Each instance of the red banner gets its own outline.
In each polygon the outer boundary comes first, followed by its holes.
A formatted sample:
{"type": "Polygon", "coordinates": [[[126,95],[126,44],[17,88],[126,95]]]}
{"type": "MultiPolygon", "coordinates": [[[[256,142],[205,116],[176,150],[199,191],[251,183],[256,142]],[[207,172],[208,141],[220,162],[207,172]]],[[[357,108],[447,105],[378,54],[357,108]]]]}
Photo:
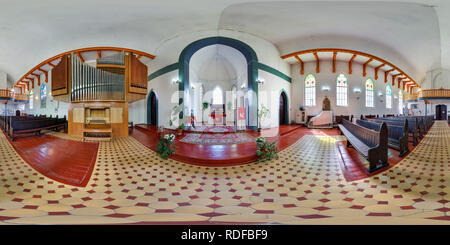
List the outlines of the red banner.
{"type": "Polygon", "coordinates": [[[245,120],[246,118],[246,116],[245,107],[238,107],[238,120],[245,120]]]}

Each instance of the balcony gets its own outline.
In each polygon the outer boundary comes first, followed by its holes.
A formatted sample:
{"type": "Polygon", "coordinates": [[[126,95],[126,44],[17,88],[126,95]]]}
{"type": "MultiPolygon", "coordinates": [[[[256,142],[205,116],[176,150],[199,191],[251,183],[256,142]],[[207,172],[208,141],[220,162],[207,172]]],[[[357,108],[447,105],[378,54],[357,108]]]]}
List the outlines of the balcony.
{"type": "Polygon", "coordinates": [[[4,89],[0,89],[0,100],[20,101],[27,101],[29,100],[29,96],[25,94],[17,94],[11,91],[12,90],[4,89]]]}
{"type": "Polygon", "coordinates": [[[423,90],[419,92],[419,98],[429,99],[432,98],[449,98],[450,100],[450,89],[431,89],[429,90],[423,90]]]}
{"type": "Polygon", "coordinates": [[[424,100],[437,99],[450,99],[450,89],[430,89],[426,90],[421,90],[420,92],[411,94],[404,94],[403,99],[404,97],[404,101],[424,100]]]}

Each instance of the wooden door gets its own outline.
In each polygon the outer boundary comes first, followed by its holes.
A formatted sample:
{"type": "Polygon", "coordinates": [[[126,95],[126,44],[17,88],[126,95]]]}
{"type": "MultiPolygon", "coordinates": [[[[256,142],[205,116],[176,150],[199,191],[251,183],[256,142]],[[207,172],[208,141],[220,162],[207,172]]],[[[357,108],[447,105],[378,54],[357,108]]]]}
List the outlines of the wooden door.
{"type": "Polygon", "coordinates": [[[288,113],[285,111],[286,105],[286,99],[284,93],[282,93],[280,94],[279,111],[279,125],[283,125],[286,124],[285,119],[285,113],[288,113]]]}
{"type": "Polygon", "coordinates": [[[157,108],[156,110],[157,102],[156,97],[154,93],[152,93],[151,96],[152,96],[151,99],[151,125],[157,126],[156,123],[156,112],[157,108]]]}
{"type": "Polygon", "coordinates": [[[436,120],[447,120],[447,106],[445,105],[437,105],[436,108],[436,120]]]}

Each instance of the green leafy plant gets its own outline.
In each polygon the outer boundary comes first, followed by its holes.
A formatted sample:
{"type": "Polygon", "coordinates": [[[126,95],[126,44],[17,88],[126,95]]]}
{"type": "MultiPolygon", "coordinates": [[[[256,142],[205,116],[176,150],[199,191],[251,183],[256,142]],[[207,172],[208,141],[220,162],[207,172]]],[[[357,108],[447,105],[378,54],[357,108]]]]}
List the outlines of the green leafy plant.
{"type": "Polygon", "coordinates": [[[204,114],[205,110],[207,110],[209,106],[209,103],[205,101],[203,102],[202,103],[202,120],[203,122],[204,114]]]}
{"type": "Polygon", "coordinates": [[[202,109],[203,111],[207,109],[208,109],[209,105],[209,103],[205,101],[203,102],[202,103],[202,109]]]}
{"type": "Polygon", "coordinates": [[[257,150],[258,162],[270,161],[270,160],[279,158],[278,154],[279,150],[276,146],[276,142],[268,143],[264,137],[258,137],[256,140],[257,150]]]}
{"type": "Polygon", "coordinates": [[[172,135],[164,135],[164,137],[161,137],[158,143],[157,149],[156,150],[159,154],[161,158],[166,159],[168,159],[169,156],[175,153],[176,148],[174,138],[175,140],[175,135],[171,134],[172,135]]]}
{"type": "Polygon", "coordinates": [[[233,108],[233,104],[230,100],[227,104],[227,108],[228,110],[232,110],[233,108]]]}
{"type": "Polygon", "coordinates": [[[264,119],[268,117],[270,113],[270,110],[262,104],[260,108],[258,110],[258,127],[260,128],[262,127],[262,123],[264,120],[264,119]]]}

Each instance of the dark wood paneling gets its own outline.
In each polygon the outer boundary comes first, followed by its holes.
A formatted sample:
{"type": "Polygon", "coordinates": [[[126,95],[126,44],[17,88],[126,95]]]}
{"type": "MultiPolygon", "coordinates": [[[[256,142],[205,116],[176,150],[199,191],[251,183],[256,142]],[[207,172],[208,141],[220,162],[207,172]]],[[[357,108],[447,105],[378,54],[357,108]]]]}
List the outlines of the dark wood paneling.
{"type": "Polygon", "coordinates": [[[68,59],[68,55],[64,55],[58,65],[52,69],[52,94],[55,95],[60,95],[67,94],[68,90],[69,64],[68,59]],[[53,92],[57,92],[56,94],[53,92]]]}
{"type": "Polygon", "coordinates": [[[129,92],[132,93],[147,93],[147,83],[148,69],[146,65],[139,61],[140,60],[133,55],[130,55],[130,62],[128,67],[129,71],[129,87],[130,85],[129,92]]]}

